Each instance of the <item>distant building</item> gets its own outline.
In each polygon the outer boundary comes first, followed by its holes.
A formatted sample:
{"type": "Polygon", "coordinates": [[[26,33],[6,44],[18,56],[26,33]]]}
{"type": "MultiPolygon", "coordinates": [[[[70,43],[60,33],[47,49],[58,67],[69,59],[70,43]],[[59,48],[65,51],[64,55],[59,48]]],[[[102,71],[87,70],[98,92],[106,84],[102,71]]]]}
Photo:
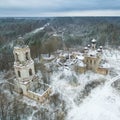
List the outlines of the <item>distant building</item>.
{"type": "Polygon", "coordinates": [[[108,68],[109,66],[107,62],[106,64],[106,61],[102,59],[103,48],[101,45],[98,50],[97,48],[96,50],[96,41],[94,38],[91,42],[91,45],[88,45],[88,46],[84,48],[84,53],[78,52],[80,51],[74,52],[64,51],[64,52],[59,54],[57,61],[58,67],[61,66],[65,66],[73,69],[77,72],[80,73],[84,73],[88,70],[90,70],[96,73],[104,74],[104,75],[108,74],[109,69],[108,68]]]}
{"type": "Polygon", "coordinates": [[[91,47],[89,44],[88,46],[84,48],[84,56],[83,63],[86,65],[77,67],[77,70],[83,72],[87,71],[88,70],[92,70],[94,72],[106,75],[107,73],[108,75],[108,66],[105,66],[105,64],[101,62],[104,61],[102,59],[102,55],[103,49],[101,45],[98,50],[97,48],[96,50],[96,41],[94,38],[91,42],[91,47]]]}

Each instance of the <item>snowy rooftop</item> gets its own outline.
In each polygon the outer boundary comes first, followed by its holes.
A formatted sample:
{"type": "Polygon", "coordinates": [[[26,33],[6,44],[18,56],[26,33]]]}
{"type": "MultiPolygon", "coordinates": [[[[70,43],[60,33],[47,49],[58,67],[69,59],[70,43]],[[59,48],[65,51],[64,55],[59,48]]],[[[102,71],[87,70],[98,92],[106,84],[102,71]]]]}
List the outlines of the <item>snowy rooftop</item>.
{"type": "Polygon", "coordinates": [[[86,47],[86,50],[84,47],[85,52],[88,57],[97,57],[98,55],[98,54],[102,53],[102,49],[101,51],[102,47],[101,49],[95,49],[97,50],[91,49],[86,47]]]}
{"type": "Polygon", "coordinates": [[[93,38],[92,42],[96,42],[95,38],[94,40],[93,38]]]}
{"type": "Polygon", "coordinates": [[[108,63],[104,63],[100,65],[100,67],[105,68],[110,68],[110,64],[108,63]]]}
{"type": "Polygon", "coordinates": [[[97,57],[98,53],[97,50],[93,50],[89,49],[87,55],[89,57],[97,57]]]}
{"type": "Polygon", "coordinates": [[[77,64],[79,67],[85,67],[87,65],[82,62],[84,61],[79,60],[78,59],[77,64]]]}
{"type": "Polygon", "coordinates": [[[85,59],[84,58],[84,56],[83,55],[79,55],[75,57],[78,59],[81,60],[85,59]]]}

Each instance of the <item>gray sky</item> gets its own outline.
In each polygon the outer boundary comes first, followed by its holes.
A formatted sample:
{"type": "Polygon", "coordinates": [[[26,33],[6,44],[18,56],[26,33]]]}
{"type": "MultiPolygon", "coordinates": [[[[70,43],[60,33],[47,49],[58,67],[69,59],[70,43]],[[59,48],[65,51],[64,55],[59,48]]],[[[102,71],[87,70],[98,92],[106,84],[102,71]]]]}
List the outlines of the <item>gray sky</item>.
{"type": "Polygon", "coordinates": [[[30,15],[30,17],[50,16],[120,16],[120,0],[0,0],[0,16],[16,16],[20,17],[24,16],[29,17],[30,15]]]}

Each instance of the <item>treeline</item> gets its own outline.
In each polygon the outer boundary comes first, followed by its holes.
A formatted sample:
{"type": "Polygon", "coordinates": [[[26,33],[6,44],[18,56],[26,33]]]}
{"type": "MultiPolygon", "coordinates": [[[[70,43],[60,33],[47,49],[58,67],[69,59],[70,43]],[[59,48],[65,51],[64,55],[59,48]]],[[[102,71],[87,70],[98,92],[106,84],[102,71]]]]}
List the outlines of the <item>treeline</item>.
{"type": "Polygon", "coordinates": [[[62,31],[63,33],[66,44],[66,45],[70,46],[75,45],[84,45],[89,43],[91,39],[95,38],[96,40],[97,38],[97,43],[100,45],[104,45],[108,44],[114,47],[118,46],[120,43],[120,39],[119,35],[120,31],[120,17],[64,17],[62,18],[56,18],[52,21],[52,25],[53,25],[55,29],[56,27],[56,31],[62,31]]]}
{"type": "Polygon", "coordinates": [[[33,30],[42,26],[50,20],[48,19],[27,19],[23,18],[19,19],[13,18],[1,18],[0,21],[0,42],[1,46],[3,42],[3,44],[7,42],[9,43],[12,39],[13,40],[19,35],[23,36],[24,34],[29,32],[33,30]]]}
{"type": "Polygon", "coordinates": [[[17,37],[20,35],[25,37],[25,43],[29,45],[31,49],[31,53],[33,58],[38,57],[40,58],[40,55],[44,53],[48,53],[50,57],[52,52],[58,49],[62,49],[63,47],[63,43],[67,48],[75,46],[84,46],[90,43],[91,39],[95,38],[97,40],[97,44],[100,45],[109,45],[116,48],[120,45],[120,34],[119,36],[120,30],[120,18],[118,17],[59,17],[57,18],[1,18],[0,21],[0,70],[8,69],[12,67],[13,63],[14,60],[12,50],[13,52],[13,47],[15,43],[17,37]],[[37,28],[39,28],[45,25],[47,23],[49,23],[49,25],[45,27],[46,28],[42,30],[31,35],[31,34],[26,35],[26,33],[28,33],[37,28]],[[55,33],[59,36],[53,36],[54,32],[55,33]]]}
{"type": "Polygon", "coordinates": [[[29,32],[30,32],[35,29],[41,27],[46,24],[49,20],[50,19],[40,19],[26,18],[28,19],[24,18],[0,18],[0,70],[7,70],[11,68],[12,68],[14,59],[13,54],[13,46],[15,43],[18,36],[22,36],[29,32]]]}
{"type": "Polygon", "coordinates": [[[46,31],[42,31],[30,37],[26,40],[26,44],[27,44],[29,45],[31,50],[31,54],[33,58],[37,57],[40,58],[41,54],[48,54],[48,57],[50,57],[51,53],[57,50],[57,49],[61,49],[63,44],[62,45],[62,41],[61,37],[58,36],[48,35],[48,32],[46,31]]]}

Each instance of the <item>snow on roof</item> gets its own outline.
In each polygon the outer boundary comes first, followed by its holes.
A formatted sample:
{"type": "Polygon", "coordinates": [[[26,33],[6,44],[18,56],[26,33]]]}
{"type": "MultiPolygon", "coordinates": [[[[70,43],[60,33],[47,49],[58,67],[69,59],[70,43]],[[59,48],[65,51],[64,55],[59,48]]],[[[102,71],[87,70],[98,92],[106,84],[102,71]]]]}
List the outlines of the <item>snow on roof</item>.
{"type": "Polygon", "coordinates": [[[85,67],[87,65],[85,64],[84,63],[84,62],[80,60],[77,60],[77,65],[80,67],[85,67]]]}
{"type": "Polygon", "coordinates": [[[95,50],[89,50],[87,55],[90,56],[96,56],[97,55],[97,51],[95,50]]]}
{"type": "Polygon", "coordinates": [[[102,64],[101,63],[100,67],[105,68],[110,68],[110,64],[106,63],[102,64]]]}
{"type": "Polygon", "coordinates": [[[88,47],[90,47],[90,44],[88,44],[88,47]]]}
{"type": "Polygon", "coordinates": [[[104,48],[102,47],[104,46],[100,46],[100,49],[104,48]]]}
{"type": "Polygon", "coordinates": [[[84,59],[84,56],[80,55],[77,55],[76,58],[82,60],[84,59]]]}
{"type": "Polygon", "coordinates": [[[89,47],[84,47],[85,50],[89,49],[87,48],[89,47]]]}
{"type": "Polygon", "coordinates": [[[99,49],[97,49],[97,52],[101,52],[101,50],[99,49]]]}
{"type": "Polygon", "coordinates": [[[83,67],[85,67],[85,65],[82,61],[78,63],[78,66],[83,67]]]}
{"type": "Polygon", "coordinates": [[[95,38],[94,40],[93,38],[92,42],[96,42],[95,38]]]}

